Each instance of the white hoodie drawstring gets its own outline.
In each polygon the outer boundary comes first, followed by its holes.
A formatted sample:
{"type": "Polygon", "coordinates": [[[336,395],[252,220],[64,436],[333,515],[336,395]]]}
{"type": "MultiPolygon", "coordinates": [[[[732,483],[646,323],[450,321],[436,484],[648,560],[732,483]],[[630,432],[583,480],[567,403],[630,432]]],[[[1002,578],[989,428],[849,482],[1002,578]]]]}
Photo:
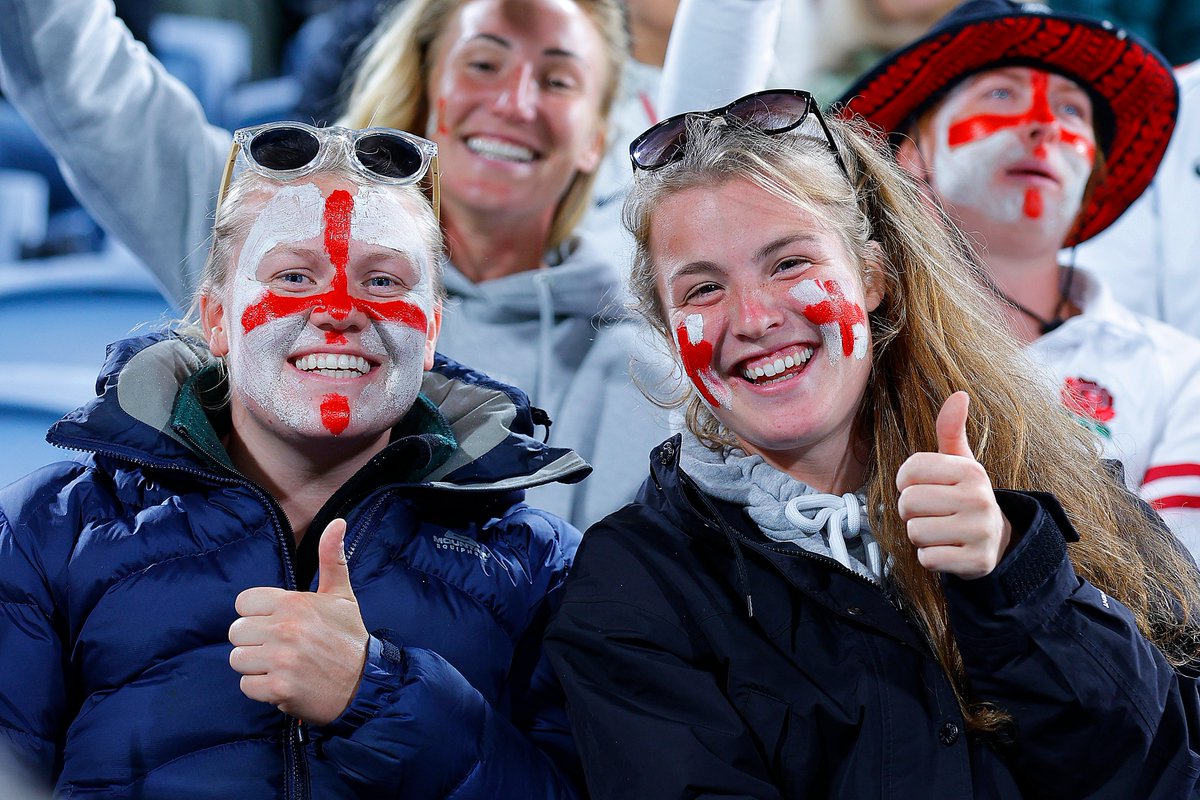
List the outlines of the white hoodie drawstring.
{"type": "MultiPolygon", "coordinates": [[[[866,530],[864,509],[859,499],[853,492],[839,496],[821,493],[812,493],[794,497],[786,503],[784,510],[787,520],[807,535],[825,531],[833,558],[843,566],[853,569],[845,539],[857,537],[866,530]]],[[[865,548],[869,569],[876,576],[882,576],[882,556],[878,543],[871,539],[865,541],[865,548]]]]}
{"type": "Polygon", "coordinates": [[[531,404],[547,410],[549,402],[548,384],[551,367],[551,345],[553,333],[553,300],[551,290],[552,275],[549,269],[544,268],[533,275],[532,279],[538,293],[539,309],[539,336],[538,361],[535,384],[535,397],[531,398],[531,404]]]}

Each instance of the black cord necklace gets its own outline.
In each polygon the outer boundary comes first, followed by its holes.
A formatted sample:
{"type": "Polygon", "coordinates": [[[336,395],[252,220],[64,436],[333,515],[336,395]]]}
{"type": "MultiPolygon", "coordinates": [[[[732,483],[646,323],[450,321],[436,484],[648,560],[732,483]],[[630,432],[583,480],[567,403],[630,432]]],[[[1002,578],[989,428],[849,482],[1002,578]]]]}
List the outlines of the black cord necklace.
{"type": "Polygon", "coordinates": [[[1074,260],[1074,249],[1072,249],[1070,262],[1066,267],[1060,280],[1059,293],[1059,299],[1053,311],[1050,319],[1044,318],[1007,295],[985,272],[985,282],[989,289],[1000,299],[1035,322],[1039,327],[1039,336],[1043,336],[1059,328],[1070,316],[1062,314],[1070,302],[1070,294],[1076,270],[1074,260]]]}

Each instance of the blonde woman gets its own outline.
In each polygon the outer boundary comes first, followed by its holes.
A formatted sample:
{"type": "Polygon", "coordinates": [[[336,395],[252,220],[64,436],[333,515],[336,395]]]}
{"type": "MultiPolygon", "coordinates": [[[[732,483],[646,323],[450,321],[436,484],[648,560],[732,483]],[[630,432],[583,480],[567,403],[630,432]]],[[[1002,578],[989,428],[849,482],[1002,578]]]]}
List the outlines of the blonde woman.
{"type": "MultiPolygon", "coordinates": [[[[641,328],[623,313],[620,270],[614,255],[599,250],[574,232],[606,143],[606,118],[616,95],[628,47],[619,0],[409,0],[385,21],[363,63],[343,124],[356,128],[384,125],[423,135],[439,144],[443,180],[441,221],[449,254],[445,270],[448,301],[440,345],[444,353],[526,391],[534,405],[549,412],[552,442],[570,443],[597,468],[599,481],[536,490],[535,502],[585,526],[633,497],[646,449],[666,433],[665,419],[644,401],[627,374],[641,328]]],[[[132,40],[103,0],[0,0],[0,60],[7,94],[67,166],[85,206],[152,269],[169,297],[182,305],[199,278],[216,190],[231,134],[208,123],[193,96],[132,40]]]]}
{"type": "Polygon", "coordinates": [[[639,498],[587,532],[546,646],[564,686],[592,797],[1184,797],[1193,793],[1200,765],[1195,684],[1197,572],[1168,531],[1110,476],[1085,432],[1047,396],[986,303],[958,233],[933,214],[881,144],[845,122],[823,120],[807,92],[780,90],[752,94],[722,109],[673,118],[644,133],[630,149],[639,168],[625,217],[639,244],[632,284],[641,309],[687,377],[679,398],[684,431],[655,449],[639,498]]]}

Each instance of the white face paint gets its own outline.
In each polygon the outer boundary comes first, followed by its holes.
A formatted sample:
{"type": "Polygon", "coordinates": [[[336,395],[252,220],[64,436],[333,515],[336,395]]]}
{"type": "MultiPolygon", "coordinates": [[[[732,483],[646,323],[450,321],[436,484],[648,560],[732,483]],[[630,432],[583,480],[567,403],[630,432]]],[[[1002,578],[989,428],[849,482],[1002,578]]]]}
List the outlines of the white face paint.
{"type": "Polygon", "coordinates": [[[357,197],[342,189],[325,196],[315,183],[284,186],[264,205],[246,239],[230,284],[228,311],[230,376],[235,395],[241,394],[248,409],[306,436],[377,433],[392,426],[409,410],[419,391],[434,302],[427,243],[413,209],[400,192],[378,189],[360,190],[357,197]]]}
{"type": "Polygon", "coordinates": [[[941,198],[954,206],[963,218],[976,214],[975,225],[987,220],[1006,225],[1026,223],[1056,237],[1064,235],[1077,216],[1094,162],[1094,136],[1079,115],[1081,105],[1090,120],[1090,106],[1079,87],[1063,77],[1025,68],[1011,68],[990,71],[963,82],[948,94],[932,115],[932,182],[941,198]],[[1043,135],[1032,134],[1034,124],[1042,127],[1043,135]]]}
{"type": "Polygon", "coordinates": [[[732,393],[729,386],[719,378],[711,363],[713,349],[711,343],[704,342],[704,320],[702,314],[694,313],[686,316],[683,325],[676,326],[676,342],[684,370],[699,392],[702,398],[711,406],[730,408],[732,400],[732,393]]]}
{"type": "Polygon", "coordinates": [[[807,279],[795,284],[790,293],[804,305],[802,312],[806,319],[817,325],[822,336],[829,363],[835,366],[848,355],[859,361],[866,357],[869,343],[869,334],[864,309],[846,298],[840,286],[836,281],[828,280],[823,283],[811,279],[807,279]],[[844,333],[849,333],[851,342],[848,346],[844,333]]]}

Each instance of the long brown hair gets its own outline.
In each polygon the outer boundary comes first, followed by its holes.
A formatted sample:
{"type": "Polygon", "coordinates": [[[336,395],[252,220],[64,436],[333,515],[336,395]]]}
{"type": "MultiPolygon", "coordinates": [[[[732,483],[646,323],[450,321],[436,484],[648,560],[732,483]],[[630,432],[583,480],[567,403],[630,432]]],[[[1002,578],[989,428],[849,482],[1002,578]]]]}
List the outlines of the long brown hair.
{"type": "MultiPolygon", "coordinates": [[[[871,531],[892,560],[891,577],[928,637],[935,654],[956,688],[964,714],[973,729],[994,729],[1006,716],[972,704],[938,576],[921,566],[898,513],[897,470],[913,452],[937,450],[936,418],[942,402],[960,388],[972,395],[968,433],[978,458],[997,487],[1051,492],[1060,500],[1081,539],[1067,546],[1075,572],[1130,608],[1142,633],[1177,667],[1200,658],[1193,606],[1200,593],[1199,574],[1169,532],[1146,516],[1135,498],[1106,471],[1096,440],[1053,399],[1043,377],[1025,360],[985,292],[965,237],[922,197],[913,180],[895,165],[886,144],[857,122],[829,121],[851,181],[839,171],[824,137],[810,121],[791,134],[769,136],[748,127],[693,118],[684,154],[678,162],[653,172],[638,172],[625,209],[625,222],[638,242],[630,283],[639,309],[669,347],[672,341],[650,258],[651,223],[664,198],[689,188],[717,186],[734,179],[749,180],[786,204],[810,210],[837,232],[863,269],[869,249],[877,246],[884,256],[879,275],[885,298],[871,316],[873,369],[859,411],[857,430],[869,454],[866,478],[871,531]]],[[[687,383],[675,403],[688,405],[688,427],[713,450],[736,443],[687,383]]]]}
{"type": "MultiPolygon", "coordinates": [[[[434,70],[437,53],[434,45],[460,8],[472,0],[407,0],[380,22],[368,42],[356,74],[346,110],[338,124],[351,128],[361,128],[377,125],[396,128],[423,135],[430,112],[428,81],[434,70]]],[[[601,97],[600,116],[606,120],[618,94],[623,67],[629,51],[629,41],[622,5],[616,0],[574,0],[590,17],[604,43],[608,79],[601,97]]],[[[561,198],[552,223],[547,250],[553,250],[569,239],[587,209],[596,172],[577,173],[561,198]]]]}

